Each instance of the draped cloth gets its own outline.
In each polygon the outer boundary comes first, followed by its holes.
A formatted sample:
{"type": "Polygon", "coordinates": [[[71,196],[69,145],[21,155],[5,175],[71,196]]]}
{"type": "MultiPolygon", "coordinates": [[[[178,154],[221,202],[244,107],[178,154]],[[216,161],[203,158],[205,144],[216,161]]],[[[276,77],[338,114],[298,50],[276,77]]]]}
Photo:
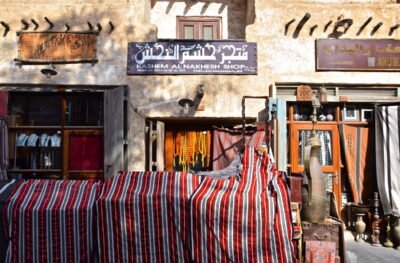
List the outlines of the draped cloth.
{"type": "Polygon", "coordinates": [[[88,170],[103,170],[104,161],[103,160],[104,156],[103,143],[104,139],[103,136],[95,135],[88,135],[90,136],[82,135],[72,135],[69,139],[69,161],[68,168],[71,170],[81,171],[88,170]]]}
{"type": "Polygon", "coordinates": [[[400,216],[400,105],[394,105],[390,106],[377,106],[375,110],[375,127],[376,149],[376,166],[377,180],[380,197],[385,215],[389,215],[400,216]]]}
{"type": "Polygon", "coordinates": [[[374,147],[373,128],[363,127],[345,124],[340,125],[341,140],[344,152],[346,163],[346,168],[349,179],[349,182],[354,202],[368,204],[370,198],[372,198],[375,170],[373,157],[374,147]]]}
{"type": "Polygon", "coordinates": [[[7,124],[5,118],[0,118],[0,180],[5,180],[7,179],[8,159],[8,133],[7,124]]]}
{"type": "MultiPolygon", "coordinates": [[[[213,170],[221,170],[227,167],[235,158],[238,154],[241,148],[242,131],[238,129],[214,128],[213,135],[213,158],[212,162],[213,170]]],[[[245,136],[245,143],[246,147],[260,147],[265,139],[265,127],[257,127],[257,129],[253,130],[246,131],[245,136]]]]}
{"type": "Polygon", "coordinates": [[[246,150],[242,160],[243,168],[240,178],[233,177],[225,179],[205,178],[190,200],[191,238],[192,249],[191,253],[193,262],[296,262],[292,240],[292,228],[289,199],[287,187],[281,175],[273,166],[266,153],[251,147],[246,150]]]}
{"type": "Polygon", "coordinates": [[[120,172],[105,183],[100,197],[97,204],[99,218],[98,223],[98,234],[100,257],[100,262],[189,262],[190,241],[189,224],[189,199],[200,182],[200,177],[184,172],[120,172]]]}
{"type": "Polygon", "coordinates": [[[100,192],[101,184],[93,181],[45,180],[25,180],[18,183],[4,207],[4,212],[6,216],[5,227],[9,241],[6,262],[94,262],[95,252],[95,222],[96,218],[94,206],[100,192]]]}
{"type": "Polygon", "coordinates": [[[4,262],[6,255],[8,247],[8,243],[9,243],[5,232],[4,219],[5,214],[3,212],[4,206],[7,200],[13,191],[18,182],[17,180],[13,179],[11,180],[1,180],[0,183],[0,262],[4,262]]]}
{"type": "Polygon", "coordinates": [[[8,157],[8,133],[6,119],[7,115],[8,97],[8,92],[6,91],[0,91],[0,180],[5,180],[7,179],[8,157]]]}

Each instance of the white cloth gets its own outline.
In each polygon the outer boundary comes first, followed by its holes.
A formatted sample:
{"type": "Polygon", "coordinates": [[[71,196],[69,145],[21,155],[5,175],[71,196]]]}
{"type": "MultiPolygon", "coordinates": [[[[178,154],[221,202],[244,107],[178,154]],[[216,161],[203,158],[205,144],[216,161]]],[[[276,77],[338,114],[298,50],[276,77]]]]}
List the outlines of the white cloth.
{"type": "Polygon", "coordinates": [[[400,216],[400,143],[400,106],[377,106],[375,113],[376,165],[377,181],[381,201],[385,215],[389,215],[400,216]]]}
{"type": "Polygon", "coordinates": [[[16,142],[17,146],[22,147],[26,145],[26,142],[28,138],[28,135],[24,133],[20,133],[22,134],[18,135],[16,142]]]}
{"type": "Polygon", "coordinates": [[[30,135],[29,136],[27,140],[27,146],[32,147],[36,146],[37,141],[39,136],[37,134],[33,133],[30,135]]]}
{"type": "Polygon", "coordinates": [[[49,135],[45,133],[41,135],[40,138],[40,146],[44,147],[48,147],[49,142],[50,138],[50,136],[47,136],[49,135]]]}
{"type": "Polygon", "coordinates": [[[55,134],[51,136],[50,135],[51,147],[60,147],[61,142],[61,138],[59,134],[55,134]]]}

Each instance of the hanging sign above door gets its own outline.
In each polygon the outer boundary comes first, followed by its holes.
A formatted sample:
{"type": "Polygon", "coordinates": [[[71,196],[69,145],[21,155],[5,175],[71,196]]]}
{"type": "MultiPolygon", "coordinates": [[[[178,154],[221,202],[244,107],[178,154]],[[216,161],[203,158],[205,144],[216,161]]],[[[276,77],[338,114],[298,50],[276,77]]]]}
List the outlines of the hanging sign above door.
{"type": "Polygon", "coordinates": [[[167,42],[132,42],[128,44],[128,74],[137,75],[160,75],[197,74],[201,75],[206,74],[235,75],[252,75],[257,73],[256,43],[248,42],[224,41],[169,41],[167,42]]]}
{"type": "Polygon", "coordinates": [[[320,39],[316,41],[316,69],[322,71],[327,71],[331,70],[338,71],[400,71],[400,40],[390,39],[320,39]]]}
{"type": "Polygon", "coordinates": [[[301,85],[297,87],[296,92],[296,97],[297,101],[312,101],[312,97],[313,93],[311,87],[306,85],[301,85]]]}
{"type": "Polygon", "coordinates": [[[77,63],[90,62],[92,63],[97,62],[96,53],[97,34],[93,32],[19,32],[19,57],[15,60],[22,63],[77,63]]]}

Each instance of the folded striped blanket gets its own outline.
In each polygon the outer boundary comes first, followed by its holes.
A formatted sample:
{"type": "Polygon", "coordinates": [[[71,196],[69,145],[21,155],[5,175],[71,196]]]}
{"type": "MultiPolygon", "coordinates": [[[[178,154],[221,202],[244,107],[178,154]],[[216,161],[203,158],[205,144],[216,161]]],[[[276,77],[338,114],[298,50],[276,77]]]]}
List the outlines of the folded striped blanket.
{"type": "Polygon", "coordinates": [[[200,177],[189,173],[169,172],[121,172],[105,183],[100,197],[97,203],[98,215],[98,234],[100,257],[100,262],[296,262],[291,240],[292,229],[287,187],[283,179],[274,168],[265,154],[250,148],[242,159],[243,167],[241,176],[221,179],[213,177],[206,177],[200,183],[200,177]]]}
{"type": "Polygon", "coordinates": [[[5,225],[9,241],[6,262],[93,262],[95,253],[95,218],[94,204],[100,192],[101,184],[91,181],[47,180],[21,180],[4,206],[4,212],[6,216],[5,225]]]}
{"type": "Polygon", "coordinates": [[[98,215],[98,234],[100,257],[100,262],[188,262],[190,249],[189,236],[189,200],[194,190],[198,188],[200,177],[184,172],[120,172],[105,183],[100,197],[97,203],[98,215]]]}
{"type": "Polygon", "coordinates": [[[258,262],[296,262],[292,240],[292,231],[291,218],[287,187],[283,179],[272,165],[266,153],[248,147],[242,159],[243,169],[240,178],[233,177],[225,179],[205,178],[190,200],[191,238],[191,255],[194,262],[258,262]]]}
{"type": "Polygon", "coordinates": [[[5,257],[6,259],[6,254],[8,247],[9,241],[7,237],[6,236],[4,222],[5,214],[3,213],[5,204],[7,199],[8,199],[13,191],[13,189],[17,186],[18,182],[15,178],[11,180],[0,180],[0,262],[4,262],[5,257]]]}

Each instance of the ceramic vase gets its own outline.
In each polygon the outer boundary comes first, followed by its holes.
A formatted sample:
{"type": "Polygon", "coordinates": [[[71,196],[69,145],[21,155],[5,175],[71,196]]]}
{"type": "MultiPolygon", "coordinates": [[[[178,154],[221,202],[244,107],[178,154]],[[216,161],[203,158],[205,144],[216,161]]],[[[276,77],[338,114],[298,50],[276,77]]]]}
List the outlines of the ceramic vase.
{"type": "Polygon", "coordinates": [[[362,235],[364,232],[366,228],[366,225],[363,219],[364,214],[356,214],[357,218],[357,220],[355,224],[355,228],[357,233],[356,240],[358,242],[364,242],[363,238],[362,240],[362,235]]]}

